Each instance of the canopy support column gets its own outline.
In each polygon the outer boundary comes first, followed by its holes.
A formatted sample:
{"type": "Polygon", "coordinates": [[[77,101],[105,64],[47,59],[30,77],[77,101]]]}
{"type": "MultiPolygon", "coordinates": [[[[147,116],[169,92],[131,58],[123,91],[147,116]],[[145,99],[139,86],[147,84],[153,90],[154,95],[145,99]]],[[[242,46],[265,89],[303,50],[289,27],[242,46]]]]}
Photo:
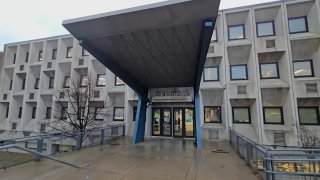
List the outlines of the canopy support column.
{"type": "Polygon", "coordinates": [[[138,103],[136,115],[135,120],[135,125],[133,137],[133,144],[136,144],[144,141],[145,130],[146,114],[148,100],[148,96],[147,93],[142,93],[144,94],[139,94],[138,98],[138,103]]]}
{"type": "Polygon", "coordinates": [[[214,28],[214,22],[211,20],[207,20],[203,22],[202,40],[201,47],[199,54],[199,57],[197,69],[195,85],[194,90],[194,99],[195,115],[196,135],[195,139],[195,143],[198,149],[202,149],[202,140],[201,142],[202,137],[201,132],[200,103],[200,99],[199,92],[202,74],[204,67],[207,55],[211,40],[212,35],[214,28]]]}

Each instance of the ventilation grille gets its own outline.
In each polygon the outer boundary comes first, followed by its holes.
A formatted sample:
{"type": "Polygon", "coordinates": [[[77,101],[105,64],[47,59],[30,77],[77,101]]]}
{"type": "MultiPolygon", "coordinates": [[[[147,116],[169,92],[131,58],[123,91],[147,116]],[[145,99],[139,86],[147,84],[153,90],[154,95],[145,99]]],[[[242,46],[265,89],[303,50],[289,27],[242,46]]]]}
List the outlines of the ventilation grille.
{"type": "Polygon", "coordinates": [[[7,94],[3,94],[3,100],[7,100],[7,94]]]}
{"type": "Polygon", "coordinates": [[[237,86],[237,90],[238,94],[247,94],[246,87],[247,86],[243,86],[241,85],[242,86],[237,86]]]}
{"type": "Polygon", "coordinates": [[[24,70],[24,65],[20,65],[20,71],[24,70]]]}
{"type": "Polygon", "coordinates": [[[306,83],[306,92],[309,93],[317,93],[318,92],[317,89],[317,83],[306,83]]]}
{"type": "Polygon", "coordinates": [[[17,123],[12,123],[12,127],[11,128],[12,130],[16,130],[17,128],[17,123]]]}
{"type": "Polygon", "coordinates": [[[219,139],[219,135],[218,130],[210,130],[208,131],[209,133],[209,140],[218,140],[219,139]]]}
{"type": "Polygon", "coordinates": [[[34,93],[30,93],[29,95],[29,99],[34,99],[34,93]]]}
{"type": "Polygon", "coordinates": [[[52,62],[48,62],[47,64],[47,68],[52,68],[52,62]]]}
{"type": "Polygon", "coordinates": [[[276,44],[275,46],[275,40],[266,40],[266,48],[275,48],[276,44]]]}
{"type": "Polygon", "coordinates": [[[274,145],[286,146],[285,135],[285,133],[274,133],[274,145]]]}

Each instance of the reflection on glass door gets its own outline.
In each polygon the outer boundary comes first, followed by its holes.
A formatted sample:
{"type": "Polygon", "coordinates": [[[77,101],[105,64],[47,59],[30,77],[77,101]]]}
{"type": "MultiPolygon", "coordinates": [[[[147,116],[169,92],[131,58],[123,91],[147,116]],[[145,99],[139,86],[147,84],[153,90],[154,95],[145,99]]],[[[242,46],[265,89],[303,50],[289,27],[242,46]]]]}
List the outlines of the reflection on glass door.
{"type": "Polygon", "coordinates": [[[163,116],[162,120],[163,118],[162,129],[162,135],[165,136],[171,136],[171,109],[163,109],[163,116]]]}
{"type": "Polygon", "coordinates": [[[188,137],[194,137],[194,120],[193,109],[189,108],[186,108],[185,111],[185,136],[188,137]]]}
{"type": "Polygon", "coordinates": [[[171,109],[165,108],[154,108],[153,111],[152,131],[152,135],[155,136],[171,136],[171,130],[172,132],[171,125],[172,127],[171,120],[171,109]]]}
{"type": "Polygon", "coordinates": [[[152,122],[153,126],[153,135],[155,136],[159,136],[160,134],[160,117],[161,117],[160,113],[161,115],[160,111],[161,113],[160,109],[153,109],[153,124],[152,122]]]}
{"type": "Polygon", "coordinates": [[[182,137],[183,135],[183,109],[175,109],[174,112],[174,136],[177,137],[182,137]]]}

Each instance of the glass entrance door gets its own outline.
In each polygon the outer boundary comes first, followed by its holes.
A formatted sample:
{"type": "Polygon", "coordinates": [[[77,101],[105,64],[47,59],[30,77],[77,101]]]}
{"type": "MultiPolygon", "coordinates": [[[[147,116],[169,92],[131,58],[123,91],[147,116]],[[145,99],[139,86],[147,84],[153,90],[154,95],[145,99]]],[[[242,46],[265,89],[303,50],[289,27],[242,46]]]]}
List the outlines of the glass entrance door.
{"type": "Polygon", "coordinates": [[[171,109],[169,108],[153,108],[152,117],[152,135],[155,136],[172,136],[172,132],[171,125],[172,127],[171,118],[171,109]]]}
{"type": "Polygon", "coordinates": [[[194,117],[193,108],[174,108],[174,122],[173,129],[174,137],[188,137],[193,138],[194,136],[194,117]]]}

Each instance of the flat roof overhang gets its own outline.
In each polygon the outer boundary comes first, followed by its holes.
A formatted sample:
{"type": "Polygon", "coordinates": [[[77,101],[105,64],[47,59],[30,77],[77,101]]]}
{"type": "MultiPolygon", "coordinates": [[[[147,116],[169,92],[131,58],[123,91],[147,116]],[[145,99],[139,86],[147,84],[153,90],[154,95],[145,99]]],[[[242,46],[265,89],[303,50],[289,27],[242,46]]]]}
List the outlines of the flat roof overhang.
{"type": "Polygon", "coordinates": [[[210,37],[206,35],[206,40],[204,43],[204,34],[206,23],[210,22],[213,27],[218,13],[220,0],[172,0],[164,2],[106,13],[63,21],[63,25],[74,37],[78,39],[83,47],[116,75],[132,88],[139,93],[145,92],[150,88],[183,87],[194,87],[199,78],[199,69],[203,70],[199,67],[201,56],[207,53],[212,33],[211,28],[210,37]]]}

